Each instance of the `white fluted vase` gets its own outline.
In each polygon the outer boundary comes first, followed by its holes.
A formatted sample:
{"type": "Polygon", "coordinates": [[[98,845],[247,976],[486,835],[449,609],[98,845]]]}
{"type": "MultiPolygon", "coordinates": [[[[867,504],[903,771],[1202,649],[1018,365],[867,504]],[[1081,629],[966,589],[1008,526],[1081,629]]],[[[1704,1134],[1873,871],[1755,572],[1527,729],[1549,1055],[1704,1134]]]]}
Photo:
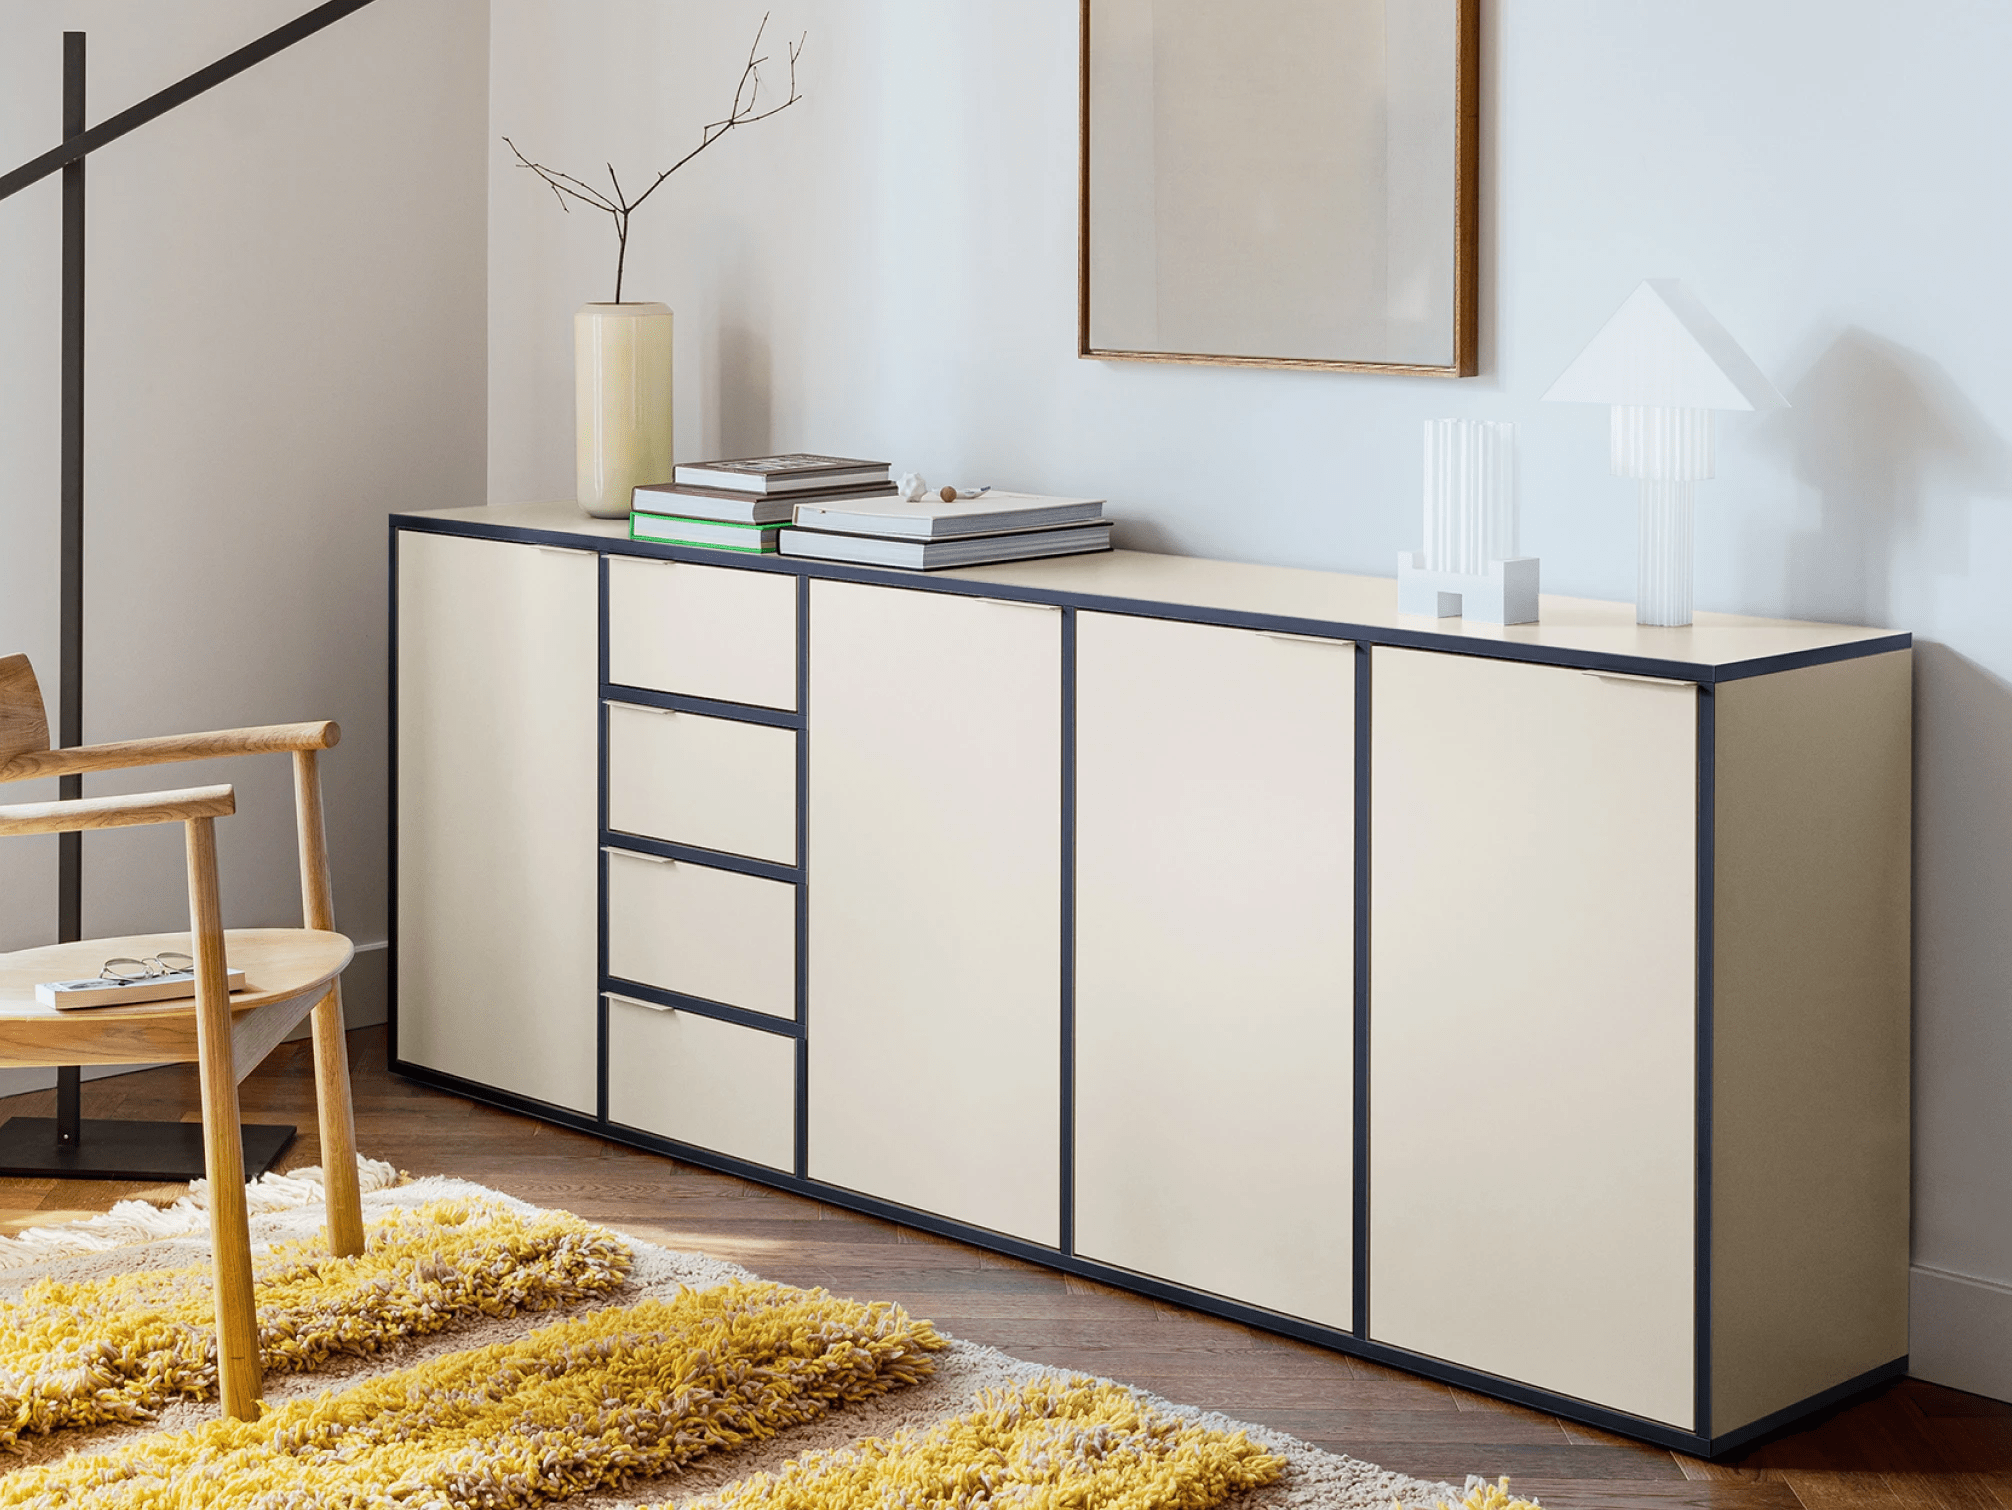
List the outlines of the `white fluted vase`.
{"type": "Polygon", "coordinates": [[[577,502],[586,515],[598,518],[626,518],[631,510],[631,492],[636,485],[672,481],[672,312],[661,302],[588,303],[575,314],[577,502]]]}

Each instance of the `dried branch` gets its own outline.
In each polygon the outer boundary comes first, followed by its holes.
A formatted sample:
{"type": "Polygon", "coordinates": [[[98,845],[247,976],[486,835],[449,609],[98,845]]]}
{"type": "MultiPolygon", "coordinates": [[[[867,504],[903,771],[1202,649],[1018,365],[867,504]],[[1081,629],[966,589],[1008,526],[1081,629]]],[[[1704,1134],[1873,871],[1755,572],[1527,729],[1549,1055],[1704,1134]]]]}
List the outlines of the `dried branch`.
{"type": "Polygon", "coordinates": [[[769,118],[801,100],[795,70],[808,36],[806,32],[787,48],[789,95],[782,103],[761,109],[761,66],[771,60],[759,51],[769,17],[764,14],[736,87],[728,116],[703,125],[699,144],[658,174],[633,201],[625,196],[612,163],[606,165],[613,191],[612,197],[576,178],[530,159],[507,137],[502,138],[522,166],[534,172],[554,193],[562,209],[570,213],[569,197],[612,216],[619,241],[614,302],[621,302],[629,218],[665,181],[733,129],[769,118]]]}

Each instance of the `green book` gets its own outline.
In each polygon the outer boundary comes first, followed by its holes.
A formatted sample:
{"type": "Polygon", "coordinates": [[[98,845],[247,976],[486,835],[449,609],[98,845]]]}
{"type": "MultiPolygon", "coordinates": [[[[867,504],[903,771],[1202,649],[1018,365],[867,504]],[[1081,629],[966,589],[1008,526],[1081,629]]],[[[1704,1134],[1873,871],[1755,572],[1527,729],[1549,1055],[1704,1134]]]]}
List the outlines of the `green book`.
{"type": "Polygon", "coordinates": [[[639,541],[734,551],[744,553],[776,553],[779,532],[787,526],[785,522],[761,524],[706,520],[633,511],[630,516],[631,539],[639,541]]]}

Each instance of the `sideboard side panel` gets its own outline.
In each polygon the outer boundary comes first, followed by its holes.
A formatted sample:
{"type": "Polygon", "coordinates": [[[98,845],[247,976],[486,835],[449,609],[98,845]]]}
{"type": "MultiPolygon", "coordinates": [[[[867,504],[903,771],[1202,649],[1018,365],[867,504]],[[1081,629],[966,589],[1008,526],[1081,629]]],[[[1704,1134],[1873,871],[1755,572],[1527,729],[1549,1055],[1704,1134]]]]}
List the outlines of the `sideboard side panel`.
{"type": "Polygon", "coordinates": [[[1902,1356],[1908,1351],[1911,769],[1911,651],[1902,651],[1725,683],[1717,689],[1712,1329],[1712,1434],[1722,1435],[1902,1356]]]}

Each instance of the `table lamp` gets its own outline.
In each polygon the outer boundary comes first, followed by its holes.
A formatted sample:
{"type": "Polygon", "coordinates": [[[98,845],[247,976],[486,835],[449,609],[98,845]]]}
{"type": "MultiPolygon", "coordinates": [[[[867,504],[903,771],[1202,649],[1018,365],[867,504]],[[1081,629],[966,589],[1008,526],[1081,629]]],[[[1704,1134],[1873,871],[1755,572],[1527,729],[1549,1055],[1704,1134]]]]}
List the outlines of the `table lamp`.
{"type": "Polygon", "coordinates": [[[1694,484],[1714,475],[1712,411],[1786,408],[1788,403],[1713,316],[1676,279],[1643,282],[1544,396],[1546,400],[1611,404],[1611,469],[1615,475],[1639,479],[1637,623],[1681,627],[1692,622],[1694,484]]]}

